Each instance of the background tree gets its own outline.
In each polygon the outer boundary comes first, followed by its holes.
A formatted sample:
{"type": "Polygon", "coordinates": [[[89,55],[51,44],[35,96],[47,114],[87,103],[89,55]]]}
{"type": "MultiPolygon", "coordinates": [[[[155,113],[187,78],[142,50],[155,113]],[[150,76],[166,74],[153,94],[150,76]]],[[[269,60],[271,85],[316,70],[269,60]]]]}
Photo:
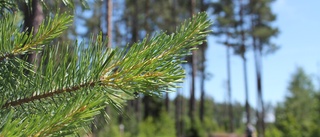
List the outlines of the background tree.
{"type": "Polygon", "coordinates": [[[247,36],[248,31],[249,30],[245,27],[248,22],[248,14],[245,14],[246,12],[245,8],[248,3],[248,2],[243,0],[239,0],[237,6],[239,9],[238,16],[239,18],[237,22],[237,32],[239,36],[240,34],[239,39],[240,39],[236,47],[236,49],[235,51],[238,56],[239,54],[243,62],[243,70],[244,78],[245,96],[245,101],[246,119],[246,124],[250,124],[251,123],[251,119],[250,112],[251,114],[249,101],[248,99],[249,97],[248,83],[247,64],[247,60],[246,53],[249,46],[247,44],[247,40],[248,34],[247,36]]]}
{"type": "MultiPolygon", "coordinates": [[[[27,1],[19,3],[21,5],[24,16],[24,25],[23,29],[34,35],[38,32],[40,25],[42,22],[44,18],[44,16],[42,6],[40,1],[38,0],[31,0],[27,1]]],[[[36,61],[39,55],[35,53],[30,53],[25,56],[27,61],[31,63],[36,63],[36,61]]]]}
{"type": "Polygon", "coordinates": [[[285,102],[277,105],[275,116],[276,114],[276,119],[275,124],[278,129],[286,136],[310,136],[313,113],[314,106],[315,102],[314,96],[315,90],[313,83],[310,77],[306,74],[302,68],[298,68],[296,72],[292,76],[288,89],[288,93],[285,102]]]}
{"type": "Polygon", "coordinates": [[[265,119],[265,113],[263,97],[262,84],[262,56],[267,53],[271,53],[275,51],[277,48],[276,44],[271,43],[270,39],[278,34],[278,29],[275,27],[271,26],[271,22],[275,21],[276,17],[272,12],[271,7],[272,0],[259,1],[257,0],[250,0],[248,5],[249,13],[251,17],[251,30],[252,44],[254,55],[255,64],[256,72],[256,78],[257,88],[258,102],[257,107],[258,105],[257,118],[257,128],[259,135],[263,137],[264,136],[265,126],[264,117],[265,119]]]}
{"type": "MultiPolygon", "coordinates": [[[[202,123],[204,120],[205,106],[205,80],[209,78],[208,73],[206,71],[206,51],[208,47],[208,43],[206,42],[203,43],[203,44],[199,46],[198,54],[200,54],[198,58],[199,62],[199,68],[198,66],[200,73],[201,71],[200,84],[200,102],[199,117],[202,123]]],[[[206,12],[209,6],[207,5],[210,3],[207,3],[203,0],[201,0],[200,3],[200,8],[199,8],[201,12],[206,12]]]]}
{"type": "Polygon", "coordinates": [[[233,124],[234,126],[233,119],[232,97],[231,84],[231,74],[230,51],[232,47],[234,44],[232,41],[235,35],[236,29],[236,23],[234,9],[234,2],[231,0],[223,0],[217,2],[213,4],[214,11],[212,12],[216,15],[216,19],[217,21],[215,25],[214,23],[214,34],[220,36],[222,35],[225,40],[222,43],[226,46],[226,50],[227,70],[227,82],[228,100],[228,104],[229,126],[227,127],[231,128],[229,130],[230,133],[234,132],[233,124]]]}

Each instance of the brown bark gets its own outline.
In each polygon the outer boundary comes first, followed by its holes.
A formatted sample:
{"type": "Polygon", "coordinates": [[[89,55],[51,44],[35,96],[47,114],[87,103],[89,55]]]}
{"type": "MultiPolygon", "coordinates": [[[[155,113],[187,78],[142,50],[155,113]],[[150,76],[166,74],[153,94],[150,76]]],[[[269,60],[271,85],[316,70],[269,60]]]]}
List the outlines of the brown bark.
{"type": "Polygon", "coordinates": [[[138,5],[138,1],[136,0],[134,2],[134,10],[132,22],[132,43],[135,42],[137,42],[139,40],[138,33],[138,26],[139,28],[138,23],[138,7],[139,9],[138,5]]]}
{"type": "MultiPolygon", "coordinates": [[[[29,4],[25,3],[23,3],[24,22],[24,30],[29,32],[30,34],[34,35],[37,33],[40,26],[44,18],[44,16],[42,6],[40,2],[40,0],[32,0],[32,2],[29,0],[29,4]]],[[[35,53],[30,54],[26,55],[26,58],[28,62],[34,64],[36,59],[38,55],[35,53]]]]}
{"type": "Polygon", "coordinates": [[[111,46],[112,40],[112,17],[113,5],[112,0],[107,0],[107,5],[106,3],[107,7],[107,32],[108,42],[107,47],[110,48],[111,48],[112,44],[111,46]]]}
{"type": "Polygon", "coordinates": [[[43,94],[36,95],[29,97],[22,98],[17,100],[5,103],[2,107],[2,108],[6,108],[12,106],[12,107],[24,104],[38,100],[42,100],[41,99],[53,97],[55,95],[57,95],[65,93],[69,93],[74,92],[82,88],[90,87],[94,87],[96,84],[100,82],[100,81],[96,82],[92,82],[84,83],[67,88],[58,89],[54,90],[48,91],[43,94]]]}
{"type": "Polygon", "coordinates": [[[180,132],[181,128],[180,123],[181,119],[180,121],[181,114],[180,97],[179,91],[176,92],[178,92],[177,96],[175,100],[175,122],[176,132],[176,136],[179,137],[181,136],[181,130],[180,132]]]}
{"type": "Polygon", "coordinates": [[[169,102],[170,102],[169,98],[169,94],[167,92],[165,95],[165,109],[168,113],[169,111],[169,102]]]}
{"type": "MultiPolygon", "coordinates": [[[[196,65],[197,63],[196,52],[194,49],[192,52],[192,58],[191,65],[192,69],[191,80],[190,95],[189,108],[189,116],[191,120],[191,124],[193,124],[195,119],[195,83],[197,67],[196,65]]],[[[190,0],[190,16],[194,16],[193,15],[195,11],[195,0],[190,0]]]]}
{"type": "Polygon", "coordinates": [[[178,89],[178,94],[175,101],[175,107],[176,105],[175,111],[176,115],[175,113],[176,119],[175,118],[176,122],[176,136],[179,137],[184,137],[183,129],[184,129],[183,115],[185,110],[184,109],[184,101],[183,96],[181,92],[183,90],[178,89]]]}
{"type": "MultiPolygon", "coordinates": [[[[205,61],[206,60],[205,57],[205,48],[207,47],[207,43],[205,42],[201,45],[200,50],[201,48],[201,73],[200,90],[201,91],[200,98],[200,111],[199,116],[201,121],[203,122],[204,120],[205,106],[204,102],[205,90],[205,61]]],[[[201,0],[200,3],[200,9],[202,12],[207,10],[205,8],[204,0],[201,0]]]]}

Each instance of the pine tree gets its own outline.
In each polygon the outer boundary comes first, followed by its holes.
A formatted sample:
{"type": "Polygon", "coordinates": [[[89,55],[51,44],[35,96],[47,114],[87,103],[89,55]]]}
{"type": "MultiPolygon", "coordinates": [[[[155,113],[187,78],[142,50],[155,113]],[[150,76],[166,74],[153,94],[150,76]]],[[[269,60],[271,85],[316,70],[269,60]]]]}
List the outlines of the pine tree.
{"type": "MultiPolygon", "coordinates": [[[[101,113],[105,113],[104,108],[110,106],[121,110],[122,104],[127,100],[133,99],[137,93],[141,93],[158,96],[163,92],[176,87],[175,83],[181,82],[185,74],[180,64],[184,62],[181,58],[190,54],[190,50],[195,46],[200,44],[209,32],[206,29],[211,25],[204,13],[196,15],[191,19],[186,21],[179,27],[175,33],[168,35],[164,33],[160,33],[151,38],[147,38],[139,43],[135,43],[124,49],[110,49],[105,46],[107,41],[103,42],[101,35],[96,36],[92,36],[88,42],[68,42],[64,41],[59,43],[56,48],[52,48],[51,41],[60,36],[72,23],[72,17],[67,13],[58,12],[53,16],[48,16],[40,26],[36,34],[30,33],[26,31],[20,32],[21,28],[17,22],[17,14],[8,11],[3,13],[0,20],[0,28],[1,34],[0,45],[0,109],[0,136],[55,136],[76,135],[79,130],[90,131],[90,127],[93,117],[101,113]],[[32,52],[38,52],[42,51],[43,55],[38,61],[38,67],[19,58],[19,56],[32,52]],[[60,48],[72,46],[70,45],[78,45],[71,48],[60,48]],[[30,73],[23,73],[28,69],[30,73]]],[[[10,4],[1,4],[1,9],[5,8],[10,9],[10,4]]],[[[63,0],[67,5],[72,3],[67,0],[63,0]]],[[[0,1],[0,3],[6,3],[6,1],[0,1]]]]}
{"type": "Polygon", "coordinates": [[[279,104],[276,109],[276,118],[275,125],[284,135],[289,136],[310,136],[312,119],[315,113],[314,112],[315,97],[314,99],[315,92],[315,88],[311,78],[306,73],[302,68],[298,68],[292,76],[291,80],[288,87],[288,93],[286,97],[284,102],[279,104]]]}
{"type": "MultiPolygon", "coordinates": [[[[209,77],[205,75],[207,75],[205,61],[206,63],[206,51],[208,47],[208,43],[204,42],[203,44],[199,46],[198,54],[200,54],[199,57],[199,64],[198,68],[201,73],[200,82],[200,104],[199,113],[199,117],[202,123],[204,121],[205,107],[205,80],[209,77]]],[[[209,4],[204,1],[205,0],[201,0],[200,3],[200,11],[203,12],[207,11],[208,5],[209,4]]]]}
{"type": "Polygon", "coordinates": [[[277,36],[278,32],[278,28],[272,26],[271,23],[276,20],[276,16],[272,13],[271,4],[274,0],[261,0],[263,1],[255,0],[249,0],[248,6],[249,12],[251,19],[251,32],[252,43],[256,73],[257,95],[258,101],[257,108],[258,106],[257,117],[257,130],[260,137],[264,137],[265,127],[265,121],[264,123],[265,113],[263,96],[262,85],[262,59],[263,55],[274,52],[279,48],[275,44],[271,43],[271,38],[277,36]]]}
{"type": "Polygon", "coordinates": [[[222,43],[226,46],[227,74],[227,80],[228,102],[229,125],[229,132],[233,132],[234,130],[233,125],[234,127],[233,118],[232,98],[231,83],[231,70],[230,55],[231,57],[230,50],[235,47],[233,46],[236,44],[231,41],[233,40],[236,35],[236,25],[237,21],[235,19],[235,14],[234,9],[235,5],[233,0],[222,0],[213,4],[214,11],[212,12],[216,15],[217,21],[214,25],[215,30],[214,34],[219,36],[223,35],[225,39],[222,43]]]}
{"type": "Polygon", "coordinates": [[[247,49],[249,46],[246,44],[247,38],[248,29],[245,28],[247,22],[246,21],[248,14],[245,14],[245,6],[247,5],[247,1],[241,0],[239,0],[238,4],[239,10],[238,14],[239,18],[238,23],[238,30],[237,30],[240,36],[240,41],[237,47],[236,53],[240,56],[243,62],[244,83],[245,91],[245,101],[246,119],[246,124],[251,124],[251,118],[250,113],[251,113],[250,109],[249,98],[248,79],[247,68],[247,59],[246,55],[247,49]]]}

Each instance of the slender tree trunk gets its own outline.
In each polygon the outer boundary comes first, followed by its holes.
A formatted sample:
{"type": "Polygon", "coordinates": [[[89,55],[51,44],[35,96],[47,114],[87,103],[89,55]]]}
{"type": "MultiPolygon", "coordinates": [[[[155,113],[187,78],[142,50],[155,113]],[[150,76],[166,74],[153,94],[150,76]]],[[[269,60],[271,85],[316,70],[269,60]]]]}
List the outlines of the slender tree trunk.
{"type": "Polygon", "coordinates": [[[250,110],[249,97],[248,83],[247,74],[247,60],[245,55],[246,53],[245,38],[244,27],[243,29],[244,21],[244,15],[243,11],[244,9],[243,5],[244,5],[242,0],[239,0],[239,5],[240,9],[239,11],[240,19],[240,23],[241,41],[241,51],[243,63],[244,78],[245,94],[245,100],[246,118],[246,124],[250,124],[251,123],[250,110]]]}
{"type": "Polygon", "coordinates": [[[245,56],[244,54],[242,59],[243,61],[244,80],[245,86],[245,103],[246,115],[246,119],[247,119],[246,123],[249,124],[251,123],[250,110],[250,105],[248,100],[249,96],[248,86],[247,71],[247,61],[245,56]]]}
{"type": "Polygon", "coordinates": [[[150,112],[149,108],[150,110],[150,96],[146,95],[143,97],[144,110],[143,119],[147,119],[146,118],[151,115],[150,112]]]}
{"type": "MultiPolygon", "coordinates": [[[[256,74],[257,93],[257,126],[258,136],[260,137],[264,137],[265,135],[265,130],[264,113],[265,113],[264,106],[262,90],[262,77],[261,79],[262,73],[262,68],[261,51],[259,47],[260,46],[262,46],[257,37],[253,36],[252,36],[254,55],[255,64],[256,74]]],[[[252,27],[253,32],[255,28],[257,18],[255,15],[251,15],[252,27]]]]}
{"type": "Polygon", "coordinates": [[[256,71],[256,76],[257,92],[257,96],[258,96],[257,100],[258,106],[257,104],[258,108],[257,113],[258,121],[257,126],[258,124],[258,131],[259,137],[263,137],[263,118],[262,114],[263,106],[261,86],[261,82],[260,71],[259,61],[256,49],[254,52],[255,65],[256,71]]]}
{"type": "MultiPolygon", "coordinates": [[[[205,91],[205,71],[206,73],[205,68],[206,68],[205,65],[205,59],[206,61],[205,54],[205,48],[207,47],[207,43],[205,42],[201,45],[200,50],[201,48],[201,72],[202,70],[201,75],[202,73],[201,77],[200,90],[201,90],[200,99],[200,119],[203,123],[204,119],[204,117],[205,109],[204,111],[205,106],[203,105],[205,105],[204,101],[205,91]]],[[[206,11],[204,3],[204,0],[201,0],[200,3],[200,10],[202,11],[206,11]]]]}
{"type": "MultiPolygon", "coordinates": [[[[171,7],[171,12],[172,20],[171,24],[173,28],[175,27],[175,20],[174,22],[175,18],[175,4],[174,6],[175,1],[173,0],[171,7]]],[[[170,105],[169,101],[170,102],[169,98],[169,94],[167,91],[165,94],[165,109],[168,113],[169,111],[169,106],[170,108],[169,104],[170,105]]],[[[175,30],[173,29],[172,29],[173,32],[175,30]]]]}
{"type": "Polygon", "coordinates": [[[141,99],[140,98],[136,98],[134,102],[135,108],[134,106],[136,115],[138,121],[140,122],[141,120],[141,116],[142,118],[141,113],[141,99]]]}
{"type": "MultiPolygon", "coordinates": [[[[32,34],[34,35],[37,33],[40,26],[44,18],[44,16],[42,6],[40,2],[40,0],[32,0],[32,2],[29,0],[29,4],[25,3],[25,2],[23,3],[24,21],[24,30],[28,31],[30,34],[32,30],[33,30],[32,34]]],[[[36,53],[32,53],[27,55],[27,60],[28,62],[36,65],[36,60],[38,55],[36,53]]]]}
{"type": "Polygon", "coordinates": [[[138,7],[139,9],[138,5],[138,1],[136,0],[134,2],[134,10],[132,22],[132,43],[137,42],[139,40],[138,35],[138,26],[139,28],[138,23],[138,7]]]}
{"type": "Polygon", "coordinates": [[[264,105],[262,91],[261,67],[261,56],[259,54],[257,42],[256,38],[254,36],[253,40],[254,46],[254,56],[256,72],[256,76],[257,92],[257,97],[258,95],[257,102],[257,108],[258,106],[257,112],[257,116],[258,136],[260,137],[264,137],[265,128],[264,125],[265,125],[264,118],[264,105]]]}
{"type": "Polygon", "coordinates": [[[183,120],[183,116],[185,116],[187,110],[185,110],[186,104],[186,103],[182,95],[182,93],[180,93],[181,97],[180,95],[180,123],[179,123],[180,125],[180,129],[181,137],[185,137],[185,133],[186,135],[184,128],[185,130],[185,124],[183,120]]]}
{"type": "MultiPolygon", "coordinates": [[[[257,126],[258,136],[260,137],[264,137],[265,135],[265,131],[264,112],[265,114],[262,90],[262,62],[261,57],[262,59],[261,52],[260,48],[262,45],[257,37],[256,37],[252,34],[251,33],[252,37],[253,47],[255,64],[256,74],[257,93],[257,113],[256,111],[257,119],[257,126]]],[[[251,27],[252,31],[254,31],[257,24],[260,24],[259,19],[258,13],[254,13],[256,12],[254,10],[251,16],[251,27]]],[[[256,6],[254,5],[258,2],[254,0],[250,0],[251,7],[252,6],[256,6]]]]}
{"type": "Polygon", "coordinates": [[[231,81],[231,71],[230,54],[230,46],[227,41],[227,47],[226,45],[227,51],[226,49],[227,55],[226,53],[227,57],[226,55],[227,61],[227,81],[228,97],[228,109],[229,119],[230,133],[233,133],[234,132],[233,119],[234,119],[233,116],[232,98],[231,81]]]}
{"type": "Polygon", "coordinates": [[[170,102],[169,98],[169,94],[167,92],[165,95],[165,108],[166,112],[169,112],[169,100],[170,102]]]}
{"type": "Polygon", "coordinates": [[[108,42],[107,47],[110,48],[111,48],[112,44],[112,20],[113,8],[113,4],[112,0],[107,0],[107,5],[106,3],[107,7],[107,19],[106,17],[107,21],[107,32],[108,42]]]}
{"type": "MultiPolygon", "coordinates": [[[[132,26],[133,24],[132,29],[132,42],[138,42],[139,38],[138,29],[139,31],[138,17],[138,13],[139,5],[137,0],[135,0],[134,3],[134,9],[132,26]]],[[[141,103],[140,98],[136,98],[133,103],[135,112],[137,117],[136,117],[138,120],[139,122],[141,118],[140,105],[141,103]]]]}
{"type": "MultiPolygon", "coordinates": [[[[264,103],[263,99],[262,82],[262,59],[261,52],[258,47],[255,50],[255,54],[256,70],[257,84],[258,98],[259,100],[258,105],[260,108],[261,109],[259,113],[260,121],[261,131],[260,136],[263,137],[265,136],[265,120],[264,122],[265,114],[264,103]]],[[[259,43],[258,41],[259,45],[262,45],[259,43]]]]}
{"type": "MultiPolygon", "coordinates": [[[[181,123],[180,125],[181,121],[181,102],[180,95],[179,91],[176,92],[178,92],[177,96],[175,100],[175,119],[176,135],[178,137],[180,137],[182,133],[181,132],[181,123]]],[[[177,90],[179,90],[178,88],[177,90]]]]}
{"type": "Polygon", "coordinates": [[[260,87],[260,94],[261,102],[260,100],[262,109],[262,115],[261,113],[262,117],[262,120],[261,118],[262,122],[262,133],[264,137],[265,135],[265,127],[266,129],[265,124],[265,115],[266,113],[265,108],[263,95],[262,84],[262,67],[263,69],[262,64],[262,53],[261,49],[259,49],[259,53],[260,59],[259,57],[260,61],[259,59],[260,65],[260,69],[259,67],[260,71],[259,70],[260,74],[259,72],[260,77],[259,75],[260,81],[259,79],[260,85],[259,83],[260,87]]]}
{"type": "MultiPolygon", "coordinates": [[[[190,94],[189,111],[189,117],[191,118],[191,122],[192,126],[194,124],[195,116],[195,83],[197,67],[196,65],[197,63],[196,52],[194,49],[192,52],[192,57],[191,55],[192,59],[191,64],[192,70],[191,81],[190,94]]],[[[195,0],[190,0],[190,16],[193,16],[195,8],[195,0]]]]}
{"type": "Polygon", "coordinates": [[[204,120],[204,106],[205,108],[204,103],[205,105],[204,101],[205,97],[204,99],[205,93],[204,84],[205,86],[204,82],[205,84],[205,73],[203,70],[201,77],[201,81],[200,85],[201,89],[200,100],[200,115],[199,113],[201,122],[205,121],[204,120]]]}

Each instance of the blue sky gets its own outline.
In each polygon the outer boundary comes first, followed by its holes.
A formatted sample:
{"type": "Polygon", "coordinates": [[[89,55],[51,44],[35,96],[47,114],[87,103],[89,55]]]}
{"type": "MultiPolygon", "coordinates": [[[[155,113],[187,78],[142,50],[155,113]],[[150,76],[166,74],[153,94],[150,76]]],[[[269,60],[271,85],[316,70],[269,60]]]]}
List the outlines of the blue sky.
{"type": "MultiPolygon", "coordinates": [[[[273,24],[280,29],[280,35],[272,41],[281,46],[278,51],[263,58],[263,93],[265,101],[275,105],[278,102],[283,101],[287,91],[287,89],[291,76],[295,71],[297,67],[303,67],[307,73],[320,76],[320,57],[318,56],[320,53],[320,25],[320,0],[315,0],[304,1],[298,0],[277,0],[273,4],[273,10],[277,17],[277,21],[273,24]]],[[[217,39],[211,36],[208,40],[210,45],[207,54],[208,62],[207,60],[208,71],[214,75],[211,80],[206,82],[206,91],[208,95],[213,96],[215,100],[221,102],[226,100],[226,90],[225,86],[226,76],[226,51],[225,47],[216,43],[217,39]]],[[[243,103],[244,101],[244,94],[242,60],[237,56],[233,56],[231,60],[232,66],[232,84],[233,100],[243,103]]],[[[256,99],[255,72],[253,61],[253,53],[249,52],[247,55],[248,59],[248,70],[250,99],[249,100],[252,105],[255,106],[257,101],[256,99]]]]}

